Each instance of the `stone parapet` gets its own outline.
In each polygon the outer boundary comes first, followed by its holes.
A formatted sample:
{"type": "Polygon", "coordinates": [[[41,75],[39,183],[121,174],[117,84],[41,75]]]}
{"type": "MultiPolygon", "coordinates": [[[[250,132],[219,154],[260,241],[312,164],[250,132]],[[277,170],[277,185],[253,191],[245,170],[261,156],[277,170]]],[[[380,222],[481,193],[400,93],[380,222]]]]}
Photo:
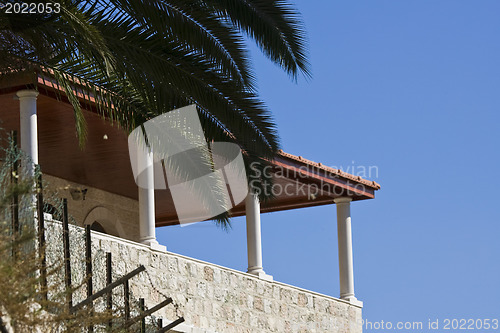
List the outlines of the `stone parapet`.
{"type": "MultiPolygon", "coordinates": [[[[105,270],[98,267],[104,267],[106,251],[112,253],[114,280],[143,264],[147,271],[135,277],[129,282],[133,296],[145,298],[146,307],[152,307],[167,297],[173,298],[175,306],[170,305],[155,314],[157,318],[162,317],[165,324],[182,316],[187,320],[174,332],[215,332],[219,333],[254,332],[353,332],[362,333],[361,308],[346,301],[316,293],[275,281],[266,281],[252,275],[173,253],[155,251],[141,244],[96,232],[92,232],[94,271],[94,290],[102,289],[105,278],[105,270]]],[[[60,228],[60,224],[56,222],[50,228],[60,228]]],[[[78,230],[81,235],[81,228],[72,226],[72,230],[78,230]]],[[[77,242],[83,237],[75,237],[73,242],[77,242]]]]}

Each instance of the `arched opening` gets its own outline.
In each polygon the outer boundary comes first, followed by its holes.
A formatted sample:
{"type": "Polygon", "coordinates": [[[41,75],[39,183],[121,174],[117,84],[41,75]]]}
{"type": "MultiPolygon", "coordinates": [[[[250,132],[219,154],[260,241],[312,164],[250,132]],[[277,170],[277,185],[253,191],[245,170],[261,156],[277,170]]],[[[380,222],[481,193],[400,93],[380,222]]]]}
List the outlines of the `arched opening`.
{"type": "Polygon", "coordinates": [[[91,230],[93,230],[104,233],[106,234],[123,238],[127,238],[125,233],[121,224],[117,219],[114,213],[107,208],[101,206],[97,206],[92,209],[87,215],[84,220],[84,225],[91,225],[91,230]]]}
{"type": "Polygon", "coordinates": [[[51,214],[53,219],[55,220],[62,221],[62,213],[56,208],[52,205],[48,203],[44,203],[43,210],[44,214],[45,213],[51,214]]]}
{"type": "Polygon", "coordinates": [[[95,221],[92,224],[90,229],[94,231],[95,231],[107,234],[107,233],[104,228],[99,222],[95,221]]]}

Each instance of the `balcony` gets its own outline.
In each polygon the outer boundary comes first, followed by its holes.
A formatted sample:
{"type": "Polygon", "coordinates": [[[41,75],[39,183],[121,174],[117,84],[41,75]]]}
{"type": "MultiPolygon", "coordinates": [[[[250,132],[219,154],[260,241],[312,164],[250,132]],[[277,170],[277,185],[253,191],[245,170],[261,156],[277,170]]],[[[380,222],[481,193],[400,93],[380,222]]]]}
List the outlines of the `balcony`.
{"type": "MultiPolygon", "coordinates": [[[[267,332],[362,332],[361,315],[361,307],[344,300],[320,294],[276,281],[261,279],[254,275],[242,272],[173,253],[156,251],[145,245],[98,232],[92,231],[93,285],[95,291],[105,287],[105,275],[106,253],[110,252],[112,256],[113,281],[142,264],[147,270],[130,280],[130,290],[134,299],[145,298],[146,309],[154,306],[165,297],[171,297],[175,306],[166,306],[154,314],[156,318],[162,318],[164,325],[182,316],[186,320],[172,332],[208,333],[267,332]]],[[[84,269],[80,269],[83,251],[75,251],[84,247],[84,230],[80,227],[70,225],[70,235],[72,251],[73,284],[77,285],[83,283],[84,269]]],[[[49,263],[57,258],[57,253],[61,253],[61,241],[62,227],[60,222],[48,220],[47,225],[47,238],[49,263]]],[[[76,291],[73,296],[74,304],[85,299],[84,287],[76,291]]],[[[119,299],[123,289],[119,288],[114,297],[119,299]]],[[[100,308],[97,300],[95,307],[100,308]]]]}

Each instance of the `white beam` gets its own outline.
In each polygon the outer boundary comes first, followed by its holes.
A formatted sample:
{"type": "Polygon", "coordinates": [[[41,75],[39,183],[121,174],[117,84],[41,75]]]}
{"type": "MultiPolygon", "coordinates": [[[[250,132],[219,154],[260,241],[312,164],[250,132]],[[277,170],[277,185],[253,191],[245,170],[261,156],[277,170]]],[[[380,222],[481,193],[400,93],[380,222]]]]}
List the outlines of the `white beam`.
{"type": "Polygon", "coordinates": [[[140,237],[139,240],[140,242],[149,246],[153,249],[160,251],[166,251],[166,247],[160,245],[156,239],[155,226],[155,206],[154,183],[153,154],[147,146],[143,150],[139,150],[138,159],[139,165],[144,172],[142,176],[144,181],[143,184],[147,185],[147,188],[138,187],[139,207],[140,237]]]}
{"type": "Polygon", "coordinates": [[[354,292],[353,258],[352,245],[351,217],[350,208],[350,203],[353,199],[349,197],[341,197],[334,199],[337,207],[337,220],[338,242],[339,268],[340,292],[340,298],[352,302],[350,303],[362,304],[356,298],[354,292]]]}
{"type": "Polygon", "coordinates": [[[247,239],[248,268],[247,273],[256,275],[260,278],[267,280],[272,280],[272,276],[265,274],[263,269],[262,258],[261,229],[260,208],[260,203],[257,195],[253,193],[249,192],[245,200],[246,217],[247,239]]]}
{"type": "Polygon", "coordinates": [[[37,123],[37,97],[39,93],[35,90],[22,90],[17,92],[16,96],[18,97],[20,104],[20,128],[21,150],[31,159],[31,163],[27,166],[29,174],[34,175],[34,165],[38,163],[38,146],[37,123]]]}

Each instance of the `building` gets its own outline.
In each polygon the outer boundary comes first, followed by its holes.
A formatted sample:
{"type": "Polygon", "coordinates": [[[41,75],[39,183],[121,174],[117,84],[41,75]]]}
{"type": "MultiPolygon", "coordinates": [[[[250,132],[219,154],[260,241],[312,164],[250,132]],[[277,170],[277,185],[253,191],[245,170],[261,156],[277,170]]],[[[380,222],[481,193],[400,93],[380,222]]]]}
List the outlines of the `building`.
{"type": "MultiPolygon", "coordinates": [[[[37,89],[27,89],[29,81],[12,82],[0,89],[0,117],[4,130],[17,130],[20,134],[20,148],[31,157],[34,163],[41,166],[46,181],[62,196],[68,198],[69,212],[80,226],[92,225],[95,248],[113,253],[115,273],[122,274],[140,264],[145,265],[149,276],[157,289],[173,298],[178,307],[164,309],[157,314],[167,323],[182,315],[186,321],[175,328],[178,332],[362,332],[361,315],[362,303],[355,297],[354,287],[350,206],[352,201],[373,199],[380,186],[375,183],[282,151],[273,164],[273,177],[281,190],[274,200],[261,205],[256,196],[249,194],[245,200],[233,209],[233,216],[245,215],[247,226],[248,272],[241,272],[166,251],[169,244],[158,244],[154,229],[179,223],[169,190],[158,191],[138,189],[131,170],[126,133],[90,110],[83,110],[88,126],[88,141],[84,149],[80,149],[75,133],[73,108],[54,84],[39,78],[37,89]],[[261,234],[260,226],[262,213],[331,204],[337,204],[340,288],[340,296],[335,298],[281,283],[266,273],[262,263],[261,234]]],[[[130,281],[132,290],[145,295],[147,306],[153,306],[157,296],[149,290],[148,278],[130,281]]]]}

